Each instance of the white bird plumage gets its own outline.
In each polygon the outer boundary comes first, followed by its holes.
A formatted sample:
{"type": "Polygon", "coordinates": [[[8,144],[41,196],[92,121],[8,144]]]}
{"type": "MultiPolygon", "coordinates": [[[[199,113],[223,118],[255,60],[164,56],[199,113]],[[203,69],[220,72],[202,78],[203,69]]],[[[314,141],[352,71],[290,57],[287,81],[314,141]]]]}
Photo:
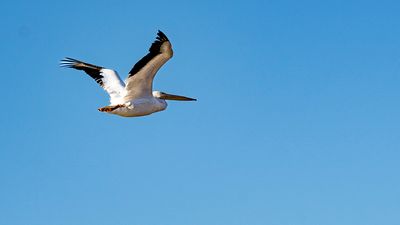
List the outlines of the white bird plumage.
{"type": "Polygon", "coordinates": [[[152,44],[147,55],[145,56],[135,64],[129,73],[125,84],[120,78],[116,71],[87,63],[71,58],[67,57],[62,60],[60,65],[63,67],[73,68],[78,70],[82,70],[95,80],[110,96],[110,105],[105,107],[99,108],[99,111],[126,117],[145,116],[160,111],[165,110],[167,106],[166,100],[195,101],[196,99],[190,98],[183,96],[169,94],[158,91],[152,91],[152,85],[154,77],[158,71],[173,55],[172,45],[164,33],[160,31],[158,31],[156,40],[152,44]]]}

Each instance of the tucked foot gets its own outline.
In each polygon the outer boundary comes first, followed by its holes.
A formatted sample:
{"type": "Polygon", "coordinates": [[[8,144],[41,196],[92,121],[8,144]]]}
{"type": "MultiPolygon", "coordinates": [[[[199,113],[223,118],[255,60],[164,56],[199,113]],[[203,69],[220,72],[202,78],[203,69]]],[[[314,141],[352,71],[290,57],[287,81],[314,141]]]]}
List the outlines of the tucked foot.
{"type": "Polygon", "coordinates": [[[124,105],[120,104],[112,106],[107,106],[97,109],[101,112],[111,112],[116,109],[122,107],[124,107],[124,105]]]}

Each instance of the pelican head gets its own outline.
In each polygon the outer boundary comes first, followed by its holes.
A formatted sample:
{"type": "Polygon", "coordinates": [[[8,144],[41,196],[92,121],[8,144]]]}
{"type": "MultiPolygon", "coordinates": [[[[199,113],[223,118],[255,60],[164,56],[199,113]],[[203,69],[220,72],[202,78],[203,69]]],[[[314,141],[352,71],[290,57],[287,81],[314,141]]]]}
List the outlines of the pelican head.
{"type": "Polygon", "coordinates": [[[160,99],[169,100],[186,101],[197,101],[197,99],[187,97],[183,96],[176,95],[170,94],[164,92],[158,91],[152,91],[153,97],[160,99]]]}

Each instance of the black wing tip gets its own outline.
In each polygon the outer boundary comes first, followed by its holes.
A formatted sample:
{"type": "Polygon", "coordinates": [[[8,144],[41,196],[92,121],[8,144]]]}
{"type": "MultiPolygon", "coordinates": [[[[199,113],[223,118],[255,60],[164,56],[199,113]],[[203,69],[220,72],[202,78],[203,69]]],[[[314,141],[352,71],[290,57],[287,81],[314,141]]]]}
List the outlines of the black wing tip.
{"type": "Polygon", "coordinates": [[[96,70],[100,70],[104,68],[99,66],[98,66],[87,63],[84,62],[73,58],[68,57],[64,57],[64,58],[60,60],[60,67],[73,68],[77,69],[84,68],[88,68],[96,70]]]}
{"type": "Polygon", "coordinates": [[[59,65],[60,67],[67,68],[73,68],[74,64],[77,63],[77,60],[73,59],[69,57],[64,57],[64,58],[60,60],[59,65]]]}
{"type": "Polygon", "coordinates": [[[65,58],[61,59],[61,63],[62,61],[75,62],[80,62],[80,61],[73,58],[67,57],[63,57],[65,58]]]}
{"type": "Polygon", "coordinates": [[[79,70],[82,70],[95,80],[98,84],[104,88],[104,83],[102,79],[103,77],[101,74],[100,69],[101,71],[102,67],[100,67],[82,62],[83,61],[78,60],[68,57],[64,57],[64,58],[60,60],[60,67],[65,68],[71,68],[79,70]]]}
{"type": "Polygon", "coordinates": [[[157,40],[162,41],[160,42],[168,41],[169,41],[169,40],[165,34],[160,30],[158,30],[157,35],[157,40]]]}
{"type": "Polygon", "coordinates": [[[63,57],[65,58],[61,59],[59,63],[60,67],[71,68],[73,68],[76,63],[80,63],[80,61],[69,57],[63,57]]]}

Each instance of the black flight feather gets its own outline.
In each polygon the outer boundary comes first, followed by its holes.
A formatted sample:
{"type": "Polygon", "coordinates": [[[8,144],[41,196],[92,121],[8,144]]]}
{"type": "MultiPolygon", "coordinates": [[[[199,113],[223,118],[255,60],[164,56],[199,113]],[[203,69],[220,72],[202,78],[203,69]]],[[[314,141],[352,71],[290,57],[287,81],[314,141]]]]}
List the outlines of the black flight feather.
{"type": "Polygon", "coordinates": [[[82,70],[95,80],[96,82],[102,86],[103,86],[103,82],[102,80],[103,76],[101,74],[101,69],[103,69],[103,68],[98,66],[86,63],[72,58],[66,57],[62,60],[61,59],[60,65],[61,67],[72,68],[79,70],[82,70]]]}

